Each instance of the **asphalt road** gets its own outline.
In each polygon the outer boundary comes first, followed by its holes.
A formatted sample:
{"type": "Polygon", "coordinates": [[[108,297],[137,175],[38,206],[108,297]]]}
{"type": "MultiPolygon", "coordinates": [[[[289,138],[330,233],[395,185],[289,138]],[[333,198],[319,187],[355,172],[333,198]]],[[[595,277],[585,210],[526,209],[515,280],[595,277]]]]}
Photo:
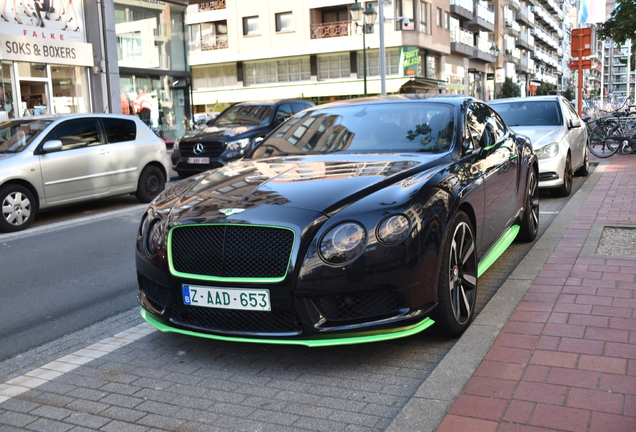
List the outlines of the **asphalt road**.
{"type": "MultiPolygon", "coordinates": [[[[137,286],[134,262],[134,242],[139,219],[145,207],[129,195],[40,214],[31,229],[18,233],[0,235],[0,290],[2,297],[0,304],[0,361],[91,325],[99,321],[136,307],[137,286]]],[[[513,244],[500,260],[480,279],[479,311],[529,249],[531,244],[513,244]]],[[[541,193],[540,233],[542,234],[568,200],[552,198],[548,193],[541,193]]],[[[441,359],[452,341],[440,341],[441,345],[428,343],[432,364],[441,359]]],[[[575,178],[573,194],[584,181],[580,178],[575,178]]],[[[436,339],[433,329],[431,337],[436,339]]]]}

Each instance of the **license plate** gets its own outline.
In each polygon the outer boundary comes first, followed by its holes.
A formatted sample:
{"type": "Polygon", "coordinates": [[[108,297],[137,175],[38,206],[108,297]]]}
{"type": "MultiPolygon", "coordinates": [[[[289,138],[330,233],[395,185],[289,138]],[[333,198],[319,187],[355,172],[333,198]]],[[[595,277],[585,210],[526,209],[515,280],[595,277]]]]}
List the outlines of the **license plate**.
{"type": "Polygon", "coordinates": [[[246,289],[209,287],[186,285],[182,285],[183,299],[185,305],[239,310],[266,311],[271,311],[269,291],[265,289],[246,289]]]}
{"type": "Polygon", "coordinates": [[[188,163],[193,164],[209,164],[209,157],[189,157],[188,159],[188,163]]]}

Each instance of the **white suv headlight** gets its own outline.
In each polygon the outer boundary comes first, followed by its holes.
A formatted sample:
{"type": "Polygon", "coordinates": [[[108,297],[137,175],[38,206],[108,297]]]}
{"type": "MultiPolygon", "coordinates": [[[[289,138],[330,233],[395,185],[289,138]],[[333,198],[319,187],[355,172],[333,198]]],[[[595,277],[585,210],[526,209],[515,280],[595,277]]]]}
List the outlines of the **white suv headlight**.
{"type": "Polygon", "coordinates": [[[535,151],[535,153],[539,159],[546,159],[556,157],[559,153],[559,144],[556,142],[547,145],[535,151]]]}

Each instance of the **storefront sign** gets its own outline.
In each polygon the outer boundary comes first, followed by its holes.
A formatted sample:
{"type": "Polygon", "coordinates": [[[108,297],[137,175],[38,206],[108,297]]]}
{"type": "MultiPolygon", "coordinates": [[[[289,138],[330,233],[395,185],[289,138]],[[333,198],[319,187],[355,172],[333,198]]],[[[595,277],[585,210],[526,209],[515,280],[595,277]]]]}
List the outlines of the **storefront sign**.
{"type": "Polygon", "coordinates": [[[25,62],[58,64],[80,66],[93,66],[93,49],[92,44],[86,43],[63,41],[48,39],[38,39],[30,37],[12,35],[4,34],[0,34],[0,60],[27,61],[25,62]]]}
{"type": "Polygon", "coordinates": [[[404,76],[413,76],[417,75],[418,68],[421,62],[421,58],[419,55],[419,48],[415,46],[405,46],[400,48],[400,63],[403,69],[404,76]]]}

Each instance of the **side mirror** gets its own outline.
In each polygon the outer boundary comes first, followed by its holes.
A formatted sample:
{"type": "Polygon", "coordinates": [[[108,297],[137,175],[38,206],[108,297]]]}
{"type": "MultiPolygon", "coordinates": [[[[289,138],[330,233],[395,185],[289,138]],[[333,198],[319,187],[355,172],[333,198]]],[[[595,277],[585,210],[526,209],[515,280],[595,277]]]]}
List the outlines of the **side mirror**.
{"type": "Polygon", "coordinates": [[[568,128],[570,129],[577,128],[581,127],[581,121],[578,119],[570,119],[568,122],[568,128]]]}
{"type": "Polygon", "coordinates": [[[283,123],[287,120],[286,118],[282,116],[278,116],[275,121],[275,124],[278,125],[282,124],[283,123]]]}
{"type": "Polygon", "coordinates": [[[52,141],[48,141],[43,145],[42,150],[43,153],[48,153],[60,151],[62,150],[63,144],[61,140],[50,140],[52,141]]]}
{"type": "Polygon", "coordinates": [[[480,139],[480,147],[484,150],[489,150],[495,143],[495,136],[493,130],[493,126],[487,123],[483,133],[480,139]]]}

